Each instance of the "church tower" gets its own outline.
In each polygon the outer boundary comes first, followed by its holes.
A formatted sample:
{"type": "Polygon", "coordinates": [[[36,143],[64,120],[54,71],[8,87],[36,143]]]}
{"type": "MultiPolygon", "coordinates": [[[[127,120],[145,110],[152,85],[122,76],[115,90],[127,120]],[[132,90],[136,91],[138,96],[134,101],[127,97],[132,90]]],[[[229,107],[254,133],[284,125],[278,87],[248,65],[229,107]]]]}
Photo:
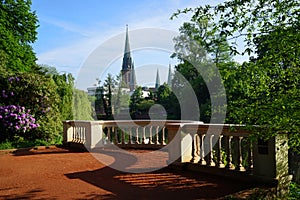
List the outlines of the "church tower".
{"type": "Polygon", "coordinates": [[[125,46],[123,58],[122,68],[121,73],[122,77],[122,81],[128,89],[129,87],[130,91],[133,91],[135,89],[136,85],[136,81],[134,69],[134,65],[131,56],[129,41],[128,30],[128,25],[126,25],[126,31],[125,46]]]}

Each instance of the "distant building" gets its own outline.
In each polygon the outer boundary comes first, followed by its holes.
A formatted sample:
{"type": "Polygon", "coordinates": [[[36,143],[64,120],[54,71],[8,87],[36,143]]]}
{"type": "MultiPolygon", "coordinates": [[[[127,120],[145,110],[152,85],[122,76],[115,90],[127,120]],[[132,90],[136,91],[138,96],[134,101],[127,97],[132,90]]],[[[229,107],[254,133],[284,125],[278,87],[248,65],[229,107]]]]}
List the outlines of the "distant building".
{"type": "Polygon", "coordinates": [[[88,93],[86,93],[90,96],[95,96],[96,92],[97,86],[91,86],[93,87],[88,87],[87,89],[88,93]]]}
{"type": "MultiPolygon", "coordinates": [[[[133,94],[133,93],[137,86],[136,75],[135,73],[134,62],[131,56],[131,52],[130,47],[128,29],[128,25],[126,25],[126,30],[125,45],[123,58],[121,70],[121,78],[122,84],[121,82],[122,91],[128,91],[129,95],[133,94]]],[[[155,93],[160,86],[160,79],[159,70],[157,69],[156,79],[154,87],[148,88],[143,92],[143,96],[146,96],[150,94],[150,91],[155,93]]],[[[97,86],[87,87],[88,93],[88,95],[93,96],[95,96],[96,92],[97,86]]],[[[169,65],[169,71],[167,83],[171,88],[172,75],[171,70],[171,65],[169,65]]]]}

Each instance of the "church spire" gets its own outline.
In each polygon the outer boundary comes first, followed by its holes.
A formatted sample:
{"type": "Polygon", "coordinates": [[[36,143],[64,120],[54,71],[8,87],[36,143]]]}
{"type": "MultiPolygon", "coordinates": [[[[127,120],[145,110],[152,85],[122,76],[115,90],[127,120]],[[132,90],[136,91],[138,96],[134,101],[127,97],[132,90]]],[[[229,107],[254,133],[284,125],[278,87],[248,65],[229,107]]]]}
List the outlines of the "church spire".
{"type": "Polygon", "coordinates": [[[172,77],[171,64],[169,64],[169,68],[168,77],[167,83],[169,87],[172,87],[172,77]]]}
{"type": "Polygon", "coordinates": [[[124,54],[123,59],[122,70],[127,70],[131,68],[132,66],[132,60],[130,50],[129,40],[128,31],[128,25],[126,25],[126,36],[125,43],[124,54]]]}
{"type": "Polygon", "coordinates": [[[129,39],[128,32],[128,24],[126,24],[126,36],[125,43],[124,54],[124,58],[131,58],[130,51],[129,39]]]}
{"type": "Polygon", "coordinates": [[[131,74],[130,81],[130,91],[134,91],[136,87],[136,79],[134,65],[134,61],[132,64],[131,74]]]}
{"type": "Polygon", "coordinates": [[[157,91],[160,86],[160,81],[159,70],[157,69],[156,81],[155,86],[155,90],[157,91]]]}
{"type": "Polygon", "coordinates": [[[133,63],[132,60],[130,50],[128,29],[128,25],[126,25],[126,33],[125,44],[123,60],[121,73],[122,75],[122,80],[126,85],[128,87],[130,86],[131,76],[131,72],[133,63]]]}

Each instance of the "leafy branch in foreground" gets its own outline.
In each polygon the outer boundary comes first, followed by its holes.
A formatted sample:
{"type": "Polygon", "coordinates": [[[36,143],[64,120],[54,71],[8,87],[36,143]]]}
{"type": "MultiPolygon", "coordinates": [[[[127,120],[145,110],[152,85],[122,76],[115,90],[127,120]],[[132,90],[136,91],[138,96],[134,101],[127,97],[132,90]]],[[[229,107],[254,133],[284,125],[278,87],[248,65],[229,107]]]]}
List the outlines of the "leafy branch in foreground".
{"type": "Polygon", "coordinates": [[[185,9],[174,14],[171,18],[177,17],[181,14],[192,12],[191,23],[198,23],[205,20],[211,25],[207,27],[206,34],[210,37],[203,40],[203,46],[207,49],[218,43],[220,38],[224,39],[228,42],[230,50],[232,54],[247,54],[251,57],[248,62],[244,62],[243,65],[231,68],[231,73],[224,79],[224,83],[227,87],[228,109],[230,113],[228,117],[232,121],[249,125],[259,125],[264,128],[259,131],[259,136],[265,138],[282,133],[289,133],[290,140],[289,141],[290,145],[295,151],[300,152],[300,136],[299,132],[300,122],[300,67],[300,5],[298,0],[283,0],[279,1],[275,0],[245,0],[239,1],[233,0],[229,0],[214,6],[208,5],[185,9]]]}

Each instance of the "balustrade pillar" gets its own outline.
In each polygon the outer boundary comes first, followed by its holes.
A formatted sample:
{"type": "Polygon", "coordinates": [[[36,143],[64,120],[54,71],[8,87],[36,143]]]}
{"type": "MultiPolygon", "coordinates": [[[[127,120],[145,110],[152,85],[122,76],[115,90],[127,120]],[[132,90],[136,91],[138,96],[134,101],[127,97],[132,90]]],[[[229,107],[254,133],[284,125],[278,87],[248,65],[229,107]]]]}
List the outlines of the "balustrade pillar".
{"type": "Polygon", "coordinates": [[[65,144],[69,142],[72,142],[73,140],[74,126],[72,126],[72,122],[67,121],[63,121],[63,143],[65,144]]]}
{"type": "Polygon", "coordinates": [[[128,144],[132,144],[132,128],[129,128],[128,131],[128,138],[129,136],[128,140],[128,144]]]}
{"type": "Polygon", "coordinates": [[[152,135],[153,126],[150,126],[149,129],[149,143],[147,144],[154,144],[153,141],[153,133],[152,135]]]}
{"type": "Polygon", "coordinates": [[[121,144],[125,144],[125,132],[122,128],[120,131],[121,131],[121,144]]]}
{"type": "Polygon", "coordinates": [[[159,141],[159,128],[161,127],[157,126],[155,132],[155,144],[160,144],[159,141]]]}
{"type": "Polygon", "coordinates": [[[169,123],[171,124],[166,124],[166,125],[168,132],[168,144],[169,142],[168,148],[168,152],[169,158],[167,162],[168,164],[175,163],[180,163],[182,162],[181,157],[181,124],[179,123],[169,123]]]}
{"type": "Polygon", "coordinates": [[[214,136],[215,135],[206,134],[206,136],[208,139],[208,145],[209,143],[208,147],[208,151],[209,151],[207,155],[207,165],[210,166],[215,166],[215,164],[213,160],[213,149],[212,140],[214,136]]]}
{"type": "Polygon", "coordinates": [[[235,169],[235,168],[232,162],[232,154],[231,141],[233,137],[234,136],[227,136],[226,139],[227,143],[226,141],[226,154],[227,158],[226,159],[227,163],[225,167],[225,168],[230,169],[235,169]]]}
{"type": "Polygon", "coordinates": [[[162,129],[162,139],[161,143],[162,145],[166,145],[166,136],[165,138],[166,134],[165,132],[166,128],[164,126],[162,129]]]}
{"type": "Polygon", "coordinates": [[[238,171],[245,171],[245,169],[242,164],[243,159],[242,156],[242,144],[241,144],[243,137],[236,137],[237,142],[236,146],[237,144],[237,164],[235,169],[238,171]]]}
{"type": "Polygon", "coordinates": [[[223,163],[222,158],[223,160],[222,151],[222,140],[223,136],[221,135],[220,135],[217,142],[217,162],[216,166],[220,168],[224,168],[225,166],[223,163]]]}
{"type": "Polygon", "coordinates": [[[145,144],[146,134],[146,127],[143,127],[142,140],[142,144],[145,144]]]}
{"type": "Polygon", "coordinates": [[[136,135],[135,142],[137,144],[139,144],[139,129],[138,131],[139,127],[136,127],[135,130],[135,137],[136,135]]]}
{"type": "Polygon", "coordinates": [[[85,132],[85,136],[86,140],[85,143],[85,147],[89,150],[99,147],[103,147],[104,143],[103,138],[103,127],[102,123],[101,123],[94,121],[90,121],[92,122],[84,123],[85,127],[84,126],[85,132]]]}
{"type": "Polygon", "coordinates": [[[192,144],[192,158],[190,162],[194,163],[198,163],[199,161],[200,155],[199,157],[200,153],[200,146],[199,142],[200,144],[199,138],[197,134],[192,134],[192,139],[193,137],[192,144]]]}
{"type": "Polygon", "coordinates": [[[108,143],[112,143],[111,132],[111,127],[107,127],[107,137],[108,143]]]}
{"type": "Polygon", "coordinates": [[[205,135],[202,133],[201,135],[201,132],[199,138],[200,136],[200,158],[198,163],[202,165],[206,165],[205,156],[204,139],[205,135]]]}

